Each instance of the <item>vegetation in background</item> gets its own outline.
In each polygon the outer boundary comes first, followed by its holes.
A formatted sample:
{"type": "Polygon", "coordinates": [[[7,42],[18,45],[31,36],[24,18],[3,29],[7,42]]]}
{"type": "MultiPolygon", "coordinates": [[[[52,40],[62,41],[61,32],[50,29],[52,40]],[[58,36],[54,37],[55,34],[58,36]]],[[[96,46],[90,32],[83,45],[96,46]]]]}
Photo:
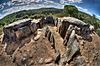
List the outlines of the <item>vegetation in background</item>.
{"type": "Polygon", "coordinates": [[[0,21],[0,27],[4,27],[3,26],[11,23],[18,20],[28,18],[34,19],[35,17],[35,19],[40,18],[43,16],[44,17],[50,15],[57,17],[60,17],[69,16],[77,18],[85,22],[94,26],[97,33],[100,35],[100,20],[98,20],[95,16],[95,15],[92,16],[83,12],[79,11],[78,10],[75,6],[71,5],[66,5],[65,4],[64,9],[49,8],[34,9],[32,10],[25,10],[10,14],[6,16],[2,19],[0,21]]]}
{"type": "Polygon", "coordinates": [[[13,22],[21,19],[30,18],[34,19],[35,18],[39,18],[43,16],[46,16],[52,14],[58,14],[62,13],[63,9],[49,8],[41,8],[41,9],[27,10],[20,11],[15,13],[10,14],[6,16],[2,19],[0,21],[0,27],[4,26],[5,25],[9,24],[13,22]]]}
{"type": "Polygon", "coordinates": [[[78,12],[79,12],[77,8],[75,6],[71,5],[66,5],[65,4],[64,9],[65,16],[76,17],[78,16],[78,12]]]}
{"type": "Polygon", "coordinates": [[[100,20],[99,20],[94,16],[96,15],[90,16],[90,15],[83,12],[79,11],[78,10],[75,6],[71,5],[65,5],[64,8],[64,14],[67,16],[69,16],[77,18],[85,22],[94,26],[95,30],[98,34],[99,36],[100,34],[100,20]]]}

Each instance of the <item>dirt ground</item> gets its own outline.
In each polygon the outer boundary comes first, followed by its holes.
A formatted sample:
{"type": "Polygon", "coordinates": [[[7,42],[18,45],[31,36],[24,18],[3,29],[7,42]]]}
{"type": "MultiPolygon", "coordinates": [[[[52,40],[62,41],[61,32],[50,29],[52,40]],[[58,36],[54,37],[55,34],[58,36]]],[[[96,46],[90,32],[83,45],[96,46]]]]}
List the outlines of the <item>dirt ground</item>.
{"type": "MultiPolygon", "coordinates": [[[[34,37],[33,35],[30,36],[22,41],[22,45],[20,47],[19,44],[12,44],[12,46],[10,45],[8,45],[8,49],[5,49],[8,51],[4,51],[3,48],[4,44],[3,46],[0,42],[0,66],[57,66],[59,65],[55,64],[55,50],[51,45],[51,44],[45,35],[44,30],[39,30],[39,32],[40,32],[38,36],[35,36],[36,37],[34,41],[34,37]],[[7,52],[9,53],[6,53],[7,52]],[[10,55],[7,55],[8,54],[10,55]]],[[[92,35],[91,33],[92,37],[91,41],[84,40],[80,38],[82,36],[77,36],[79,37],[78,40],[80,44],[79,45],[80,49],[79,53],[75,55],[73,59],[72,59],[70,63],[66,64],[66,66],[100,66],[99,63],[100,65],[100,38],[97,34],[93,33],[92,35]]],[[[62,37],[59,37],[59,35],[59,33],[58,33],[55,31],[54,30],[54,34],[58,34],[57,36],[58,36],[57,38],[56,35],[55,36],[56,42],[57,43],[60,45],[58,45],[59,48],[55,47],[57,48],[56,49],[62,48],[60,49],[63,49],[61,45],[61,41],[60,44],[59,43],[59,40],[58,39],[62,37]]],[[[62,40],[63,42],[63,39],[62,40]]]]}

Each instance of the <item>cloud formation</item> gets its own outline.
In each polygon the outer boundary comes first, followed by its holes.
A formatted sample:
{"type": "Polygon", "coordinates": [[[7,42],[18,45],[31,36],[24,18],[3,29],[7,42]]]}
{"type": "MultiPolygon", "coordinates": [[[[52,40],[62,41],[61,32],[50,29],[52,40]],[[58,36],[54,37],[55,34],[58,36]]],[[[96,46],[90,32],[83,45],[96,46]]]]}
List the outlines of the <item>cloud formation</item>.
{"type": "Polygon", "coordinates": [[[81,0],[65,0],[65,2],[74,3],[81,3],[83,1],[81,0]]]}
{"type": "Polygon", "coordinates": [[[75,7],[79,8],[77,9],[88,14],[93,15],[89,10],[78,6],[75,7]]]}
{"type": "Polygon", "coordinates": [[[100,21],[100,15],[96,15],[96,16],[100,21]]]}
{"type": "MultiPolygon", "coordinates": [[[[53,7],[60,8],[58,7],[63,8],[63,5],[59,4],[60,3],[56,3],[53,1],[46,1],[42,3],[35,3],[25,4],[27,3],[21,4],[23,3],[19,4],[20,3],[17,4],[10,1],[9,2],[1,4],[0,6],[2,9],[0,11],[0,19],[7,15],[18,11],[25,10],[33,9],[44,8],[53,7]],[[8,7],[9,8],[4,8],[4,7],[8,7]]],[[[37,1],[40,2],[39,0],[37,1]]],[[[35,2],[37,2],[36,0],[35,2]]]]}
{"type": "MultiPolygon", "coordinates": [[[[6,2],[8,3],[4,3],[0,4],[0,19],[7,15],[18,11],[25,10],[35,9],[42,8],[54,7],[62,9],[65,4],[76,3],[80,3],[83,1],[81,0],[12,0],[10,1],[6,2]]],[[[81,8],[83,7],[76,6],[79,10],[87,13],[91,15],[93,14],[87,9],[81,8]]]]}

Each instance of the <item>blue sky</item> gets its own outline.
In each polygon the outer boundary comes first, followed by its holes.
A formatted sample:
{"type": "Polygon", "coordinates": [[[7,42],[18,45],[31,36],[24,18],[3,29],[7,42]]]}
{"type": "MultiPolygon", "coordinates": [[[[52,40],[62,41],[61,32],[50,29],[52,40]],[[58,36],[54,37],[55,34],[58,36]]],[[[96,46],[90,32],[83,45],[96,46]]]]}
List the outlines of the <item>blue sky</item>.
{"type": "Polygon", "coordinates": [[[63,8],[64,5],[68,4],[72,4],[76,6],[79,10],[87,13],[91,15],[95,14],[97,18],[99,18],[100,20],[100,0],[0,0],[0,18],[2,18],[7,15],[18,11],[25,10],[34,9],[46,7],[46,8],[51,7],[59,8],[63,8]]]}
{"type": "Polygon", "coordinates": [[[83,8],[88,9],[91,13],[95,14],[100,15],[100,0],[83,0],[82,2],[84,3],[82,3],[75,4],[83,8]]]}

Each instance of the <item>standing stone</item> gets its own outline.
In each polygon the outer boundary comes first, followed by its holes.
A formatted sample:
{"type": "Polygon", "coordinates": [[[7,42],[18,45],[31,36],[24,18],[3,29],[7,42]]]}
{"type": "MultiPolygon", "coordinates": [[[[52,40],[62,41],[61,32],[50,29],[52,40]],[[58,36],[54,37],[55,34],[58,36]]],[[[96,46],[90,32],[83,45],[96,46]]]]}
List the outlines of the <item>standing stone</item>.
{"type": "Polygon", "coordinates": [[[55,18],[54,24],[57,28],[58,22],[58,18],[55,18]]]}
{"type": "Polygon", "coordinates": [[[40,21],[40,28],[43,28],[45,21],[44,17],[42,17],[42,19],[40,21]]]}
{"type": "Polygon", "coordinates": [[[67,45],[67,43],[70,37],[70,35],[74,27],[72,26],[74,25],[69,25],[69,26],[64,39],[64,43],[62,44],[67,45]]]}
{"type": "Polygon", "coordinates": [[[33,34],[34,33],[36,32],[38,28],[36,23],[31,23],[30,28],[33,34]]]}
{"type": "Polygon", "coordinates": [[[67,53],[66,58],[67,56],[67,62],[69,62],[72,58],[79,50],[79,45],[78,47],[79,43],[76,41],[78,40],[74,40],[74,42],[70,45],[69,45],[66,55],[67,53]]]}
{"type": "Polygon", "coordinates": [[[72,30],[72,32],[70,36],[68,41],[67,46],[71,45],[73,43],[75,39],[75,30],[72,30]]]}
{"type": "Polygon", "coordinates": [[[49,24],[54,24],[54,18],[52,16],[48,16],[47,18],[46,16],[46,23],[49,24]]]}
{"type": "Polygon", "coordinates": [[[79,44],[75,38],[75,30],[72,30],[71,34],[68,41],[66,48],[66,50],[60,61],[60,65],[62,66],[66,66],[64,65],[68,62],[70,62],[70,61],[73,57],[78,51],[79,49],[79,45],[78,47],[79,44]]]}
{"type": "Polygon", "coordinates": [[[61,19],[58,18],[57,28],[57,32],[61,33],[60,32],[60,27],[62,24],[61,19]]]}
{"type": "Polygon", "coordinates": [[[28,26],[24,26],[26,27],[19,28],[17,32],[16,30],[16,35],[18,39],[21,39],[28,36],[30,33],[31,35],[31,31],[29,27],[28,26]]]}
{"type": "Polygon", "coordinates": [[[4,44],[5,42],[8,43],[15,42],[16,41],[16,37],[14,31],[13,32],[12,28],[6,29],[5,27],[3,30],[4,34],[3,41],[4,44]]]}
{"type": "Polygon", "coordinates": [[[74,40],[74,42],[70,45],[69,46],[68,48],[67,46],[65,53],[62,57],[60,61],[60,66],[65,66],[66,64],[66,63],[70,62],[71,58],[72,60],[74,55],[75,55],[75,53],[76,55],[79,50],[79,45],[78,47],[79,43],[78,44],[77,40],[74,40]]]}
{"type": "Polygon", "coordinates": [[[66,34],[66,32],[69,26],[69,23],[64,21],[63,21],[61,26],[60,29],[60,34],[62,38],[64,38],[66,34]]]}
{"type": "Polygon", "coordinates": [[[50,41],[52,45],[51,45],[54,49],[55,47],[55,40],[53,34],[51,32],[50,41]]]}
{"type": "Polygon", "coordinates": [[[83,38],[84,39],[90,39],[90,32],[91,32],[89,28],[89,26],[85,26],[81,27],[81,35],[83,38]]]}
{"type": "Polygon", "coordinates": [[[49,28],[47,27],[45,32],[45,36],[46,38],[49,31],[49,28]]]}
{"type": "Polygon", "coordinates": [[[59,64],[60,60],[60,52],[58,51],[56,51],[55,55],[54,59],[55,57],[55,63],[58,64],[59,64]]]}
{"type": "Polygon", "coordinates": [[[15,42],[13,43],[17,43],[19,40],[20,39],[24,37],[26,37],[30,34],[31,34],[30,26],[31,22],[31,20],[29,19],[22,19],[24,20],[19,20],[8,25],[4,26],[3,31],[4,34],[3,43],[7,43],[7,44],[15,42]]]}

